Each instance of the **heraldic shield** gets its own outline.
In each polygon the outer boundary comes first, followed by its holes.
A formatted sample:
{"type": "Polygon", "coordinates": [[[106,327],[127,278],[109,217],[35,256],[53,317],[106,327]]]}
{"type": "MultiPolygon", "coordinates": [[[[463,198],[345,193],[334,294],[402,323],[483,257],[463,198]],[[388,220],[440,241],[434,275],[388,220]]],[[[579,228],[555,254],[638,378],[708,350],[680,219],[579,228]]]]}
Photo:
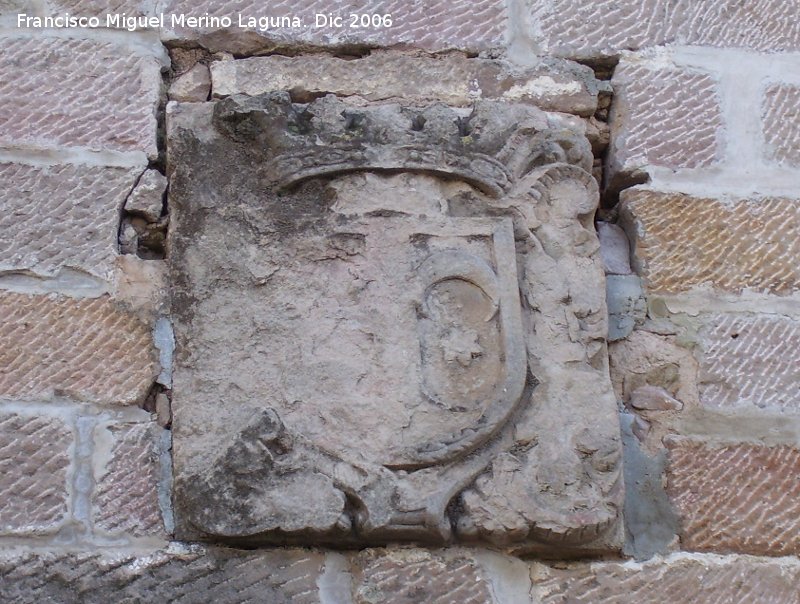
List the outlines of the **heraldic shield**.
{"type": "Polygon", "coordinates": [[[550,117],[534,108],[486,102],[464,111],[436,104],[422,109],[385,105],[356,109],[333,97],[295,105],[284,92],[254,97],[238,96],[211,103],[174,105],[169,110],[172,302],[178,351],[173,393],[176,531],[179,537],[239,544],[281,543],[358,545],[406,541],[439,543],[489,541],[520,551],[603,550],[619,545],[621,496],[620,441],[607,365],[604,284],[592,219],[597,200],[587,142],[574,132],[550,128],[550,117]]]}

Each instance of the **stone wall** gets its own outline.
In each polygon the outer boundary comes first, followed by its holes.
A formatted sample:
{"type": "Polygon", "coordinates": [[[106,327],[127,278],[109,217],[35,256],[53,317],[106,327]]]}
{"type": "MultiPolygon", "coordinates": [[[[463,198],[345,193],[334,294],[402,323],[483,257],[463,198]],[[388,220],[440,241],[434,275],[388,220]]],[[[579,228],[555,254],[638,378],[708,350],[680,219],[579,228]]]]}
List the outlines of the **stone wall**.
{"type": "Polygon", "coordinates": [[[796,602],[800,571],[800,393],[800,268],[800,28],[794,0],[741,2],[539,0],[371,2],[366,13],[392,16],[392,27],[347,28],[347,15],[361,4],[335,1],[326,12],[345,15],[345,26],[261,31],[171,25],[169,14],[296,15],[311,22],[320,4],[206,1],[14,0],[0,3],[0,463],[0,600],[12,602],[174,601],[371,603],[380,602],[796,602]],[[468,107],[478,98],[534,104],[590,138],[602,202],[596,221],[607,280],[610,376],[618,402],[625,454],[625,547],[588,558],[516,557],[499,548],[396,546],[342,551],[275,547],[247,550],[172,541],[171,399],[173,339],[164,254],[169,221],[165,120],[172,100],[189,103],[287,89],[297,103],[332,94],[363,104],[406,99],[468,107]],[[109,10],[133,16],[167,14],[165,27],[122,29],[18,29],[16,14],[102,16],[109,10]]]}

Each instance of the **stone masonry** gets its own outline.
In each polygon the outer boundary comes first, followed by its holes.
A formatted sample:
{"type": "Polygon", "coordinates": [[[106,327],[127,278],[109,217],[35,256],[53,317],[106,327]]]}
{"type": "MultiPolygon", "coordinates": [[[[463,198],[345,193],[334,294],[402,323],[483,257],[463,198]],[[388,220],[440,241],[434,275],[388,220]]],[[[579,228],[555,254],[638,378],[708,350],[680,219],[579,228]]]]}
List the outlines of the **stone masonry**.
{"type": "Polygon", "coordinates": [[[10,163],[0,164],[0,176],[4,183],[2,201],[5,211],[0,219],[0,226],[6,234],[2,242],[2,270],[26,271],[38,275],[54,276],[62,271],[83,273],[101,279],[111,279],[113,275],[117,246],[115,229],[120,211],[138,176],[136,169],[115,167],[63,165],[36,167],[10,163]]]}
{"type": "Polygon", "coordinates": [[[712,166],[718,161],[722,123],[719,94],[715,80],[707,73],[630,62],[621,64],[614,72],[615,103],[611,122],[616,127],[609,159],[614,171],[626,172],[634,170],[643,163],[672,168],[695,168],[712,166]],[[618,130],[622,124],[625,130],[618,130]]]}
{"type": "Polygon", "coordinates": [[[4,534],[35,534],[52,532],[61,524],[67,513],[67,496],[66,487],[73,437],[71,429],[57,418],[32,417],[8,413],[0,421],[3,457],[2,463],[2,486],[5,498],[0,521],[4,534]]]}
{"type": "Polygon", "coordinates": [[[3,345],[3,368],[0,380],[0,397],[28,400],[68,397],[77,400],[118,404],[134,404],[143,400],[155,376],[156,365],[152,342],[147,329],[134,315],[119,308],[105,297],[81,300],[55,296],[39,296],[5,292],[0,297],[0,305],[5,320],[0,331],[0,341],[3,345]]]}
{"type": "Polygon", "coordinates": [[[623,192],[621,209],[623,223],[634,241],[636,260],[651,292],[676,294],[704,284],[723,291],[740,292],[745,289],[781,294],[791,293],[800,287],[800,272],[794,260],[800,253],[800,215],[795,199],[766,197],[732,202],[642,190],[632,190],[623,192]],[[745,230],[753,236],[744,237],[739,233],[745,230]]]}
{"type": "Polygon", "coordinates": [[[683,524],[682,543],[686,549],[697,551],[740,551],[753,554],[781,556],[798,551],[798,534],[794,526],[797,516],[796,503],[799,486],[794,479],[800,459],[800,451],[787,445],[771,447],[744,444],[732,445],[713,445],[681,439],[668,440],[670,464],[667,480],[667,492],[684,520],[683,524]],[[697,489],[696,484],[703,484],[703,489],[697,489]]]}
{"type": "Polygon", "coordinates": [[[156,156],[156,108],[159,98],[159,62],[156,57],[127,52],[112,44],[91,40],[49,38],[45,34],[17,38],[9,37],[2,40],[0,58],[0,72],[3,76],[0,88],[0,143],[5,147],[77,147],[95,151],[142,152],[151,158],[156,156]],[[25,104],[17,101],[22,97],[26,99],[25,104]]]}
{"type": "Polygon", "coordinates": [[[764,136],[770,158],[797,167],[800,163],[797,156],[800,149],[800,102],[800,87],[776,84],[772,84],[765,92],[762,116],[764,127],[764,136]]]}
{"type": "Polygon", "coordinates": [[[0,0],[0,578],[0,602],[241,602],[347,604],[797,603],[800,569],[800,36],[797,0],[555,0],[255,2],[248,0],[0,0]],[[99,27],[18,28],[18,15],[97,17],[99,27]],[[132,28],[106,27],[106,13],[166,20],[132,28]],[[231,17],[231,27],[170,20],[178,13],[191,17],[231,17]]]}

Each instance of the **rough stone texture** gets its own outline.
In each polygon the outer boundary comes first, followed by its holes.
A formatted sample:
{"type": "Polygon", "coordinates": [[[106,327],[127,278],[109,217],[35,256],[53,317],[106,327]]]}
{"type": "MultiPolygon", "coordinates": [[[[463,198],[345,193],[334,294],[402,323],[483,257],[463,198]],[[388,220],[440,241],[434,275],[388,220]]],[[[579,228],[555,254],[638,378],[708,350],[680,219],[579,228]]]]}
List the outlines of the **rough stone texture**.
{"type": "Polygon", "coordinates": [[[223,604],[246,602],[263,602],[271,604],[317,604],[321,602],[372,604],[379,602],[449,604],[503,604],[535,602],[540,604],[626,604],[634,602],[646,604],[727,603],[795,604],[800,570],[796,562],[739,556],[675,555],[639,564],[615,562],[579,562],[554,566],[535,562],[530,563],[532,583],[515,592],[516,599],[502,599],[494,581],[502,573],[496,568],[475,568],[468,554],[424,550],[366,551],[355,558],[352,601],[346,587],[335,594],[338,599],[324,599],[326,575],[332,570],[320,553],[300,550],[237,551],[232,549],[188,547],[177,544],[167,550],[140,553],[111,549],[100,552],[53,552],[10,550],[0,553],[0,597],[3,601],[24,603],[55,602],[62,604],[103,604],[108,601],[135,602],[143,599],[181,603],[219,602],[223,604]]]}
{"type": "Polygon", "coordinates": [[[163,601],[183,604],[209,602],[224,604],[238,604],[242,602],[262,602],[272,604],[319,604],[317,581],[322,571],[324,557],[318,553],[295,550],[277,550],[257,553],[225,549],[192,548],[182,551],[178,548],[138,554],[116,550],[83,553],[0,551],[0,597],[3,601],[24,603],[57,602],[61,604],[104,604],[111,602],[163,601]]]}
{"type": "Polygon", "coordinates": [[[388,551],[372,550],[359,556],[354,565],[354,604],[372,604],[378,602],[391,602],[395,604],[416,604],[422,602],[429,604],[490,604],[494,601],[484,572],[472,558],[466,555],[434,553],[416,549],[388,551]]]}
{"type": "MultiPolygon", "coordinates": [[[[168,300],[167,287],[166,262],[146,260],[130,255],[122,255],[117,258],[118,271],[115,285],[114,298],[126,307],[132,310],[144,323],[151,325],[157,321],[157,317],[166,314],[168,300]]],[[[165,371],[162,365],[161,372],[165,371]]]]}
{"type": "Polygon", "coordinates": [[[0,22],[4,21],[15,24],[16,22],[16,15],[20,12],[25,12],[33,6],[30,0],[0,0],[0,22]]]}
{"type": "Polygon", "coordinates": [[[630,404],[634,409],[642,410],[661,411],[680,410],[683,404],[675,399],[663,388],[659,386],[655,386],[645,385],[634,390],[631,395],[630,404]]]}
{"type": "Polygon", "coordinates": [[[100,16],[104,20],[106,14],[124,14],[129,17],[149,16],[155,14],[154,8],[155,3],[145,0],[46,0],[47,14],[61,16],[65,13],[76,16],[100,16]]]}
{"type": "Polygon", "coordinates": [[[771,407],[795,411],[800,405],[800,393],[797,388],[800,378],[800,324],[796,321],[774,317],[729,314],[716,316],[706,324],[701,332],[699,356],[700,360],[699,388],[701,403],[715,407],[755,406],[760,408],[771,407]]]}
{"type": "Polygon", "coordinates": [[[608,341],[615,341],[627,337],[637,324],[641,324],[645,320],[646,310],[646,303],[643,296],[641,280],[637,275],[608,275],[606,281],[606,287],[609,323],[608,341]]]}
{"type": "Polygon", "coordinates": [[[615,342],[609,346],[611,378],[618,398],[625,402],[630,402],[635,392],[644,387],[662,388],[666,393],[685,404],[697,404],[697,363],[690,351],[677,345],[674,337],[663,336],[641,330],[636,330],[626,339],[615,342]]]}
{"type": "Polygon", "coordinates": [[[135,255],[137,252],[139,247],[138,232],[134,227],[130,218],[125,217],[120,225],[119,238],[119,246],[120,252],[124,255],[135,255]]]}
{"type": "Polygon", "coordinates": [[[17,12],[15,11],[23,10],[31,4],[30,0],[0,0],[0,15],[4,15],[17,12]]]}
{"type": "Polygon", "coordinates": [[[457,106],[466,106],[481,98],[493,98],[533,104],[543,109],[592,116],[597,108],[598,83],[590,69],[573,63],[544,60],[537,68],[524,70],[503,62],[485,59],[468,59],[460,54],[438,58],[388,52],[376,52],[357,60],[347,60],[324,55],[294,57],[274,56],[215,62],[211,66],[214,96],[221,97],[239,93],[255,95],[277,90],[289,90],[295,100],[309,100],[327,93],[345,97],[356,96],[371,101],[399,101],[426,104],[434,100],[457,106]]]}
{"type": "MultiPolygon", "coordinates": [[[[171,322],[166,318],[162,316],[156,322],[154,330],[154,338],[156,346],[159,350],[159,363],[161,367],[161,371],[158,378],[158,382],[167,388],[171,388],[172,384],[173,358],[174,358],[175,346],[174,334],[171,322]]],[[[158,396],[165,396],[163,393],[158,396]]]]}
{"type": "Polygon", "coordinates": [[[145,170],[125,203],[125,210],[129,213],[140,216],[151,222],[157,222],[161,215],[163,204],[163,198],[167,185],[167,179],[156,170],[145,170]]]}
{"type": "Polygon", "coordinates": [[[53,532],[60,526],[68,511],[67,475],[70,463],[73,438],[72,430],[59,418],[29,416],[4,412],[0,417],[0,496],[2,500],[0,507],[0,533],[29,535],[53,532]]]}
{"type": "Polygon", "coordinates": [[[628,275],[632,273],[630,263],[630,248],[628,239],[623,229],[614,224],[606,222],[597,222],[598,235],[601,247],[600,251],[603,263],[605,274],[628,275]]]}
{"type": "Polygon", "coordinates": [[[666,554],[677,544],[678,521],[664,488],[664,470],[666,463],[666,456],[663,449],[650,454],[642,447],[639,439],[635,433],[636,422],[641,420],[635,415],[621,412],[620,417],[624,445],[625,501],[625,511],[624,515],[626,538],[624,553],[632,556],[637,560],[647,559],[656,554],[666,554]]]}
{"type": "Polygon", "coordinates": [[[4,233],[0,240],[0,271],[28,271],[37,275],[53,276],[63,269],[73,269],[107,280],[112,278],[117,250],[116,244],[119,216],[122,206],[140,171],[130,169],[63,165],[48,167],[36,167],[0,162],[0,181],[4,186],[0,189],[0,232],[4,233]]]}
{"type": "MultiPolygon", "coordinates": [[[[190,71],[193,67],[199,63],[207,64],[212,57],[211,53],[207,50],[201,47],[194,47],[186,48],[178,46],[173,46],[169,48],[169,54],[171,65],[171,70],[174,76],[177,77],[190,71]]],[[[232,60],[233,56],[229,53],[217,53],[216,58],[220,60],[232,60]]]]}
{"type": "Polygon", "coordinates": [[[142,400],[157,374],[157,370],[150,332],[135,316],[122,310],[105,296],[94,299],[72,299],[64,297],[28,295],[0,292],[0,314],[3,318],[0,328],[0,397],[23,400],[36,400],[65,397],[76,400],[118,404],[132,404],[142,400]]]}
{"type": "Polygon", "coordinates": [[[744,3],[733,0],[723,0],[711,3],[686,0],[553,0],[528,0],[531,12],[533,35],[543,46],[543,51],[564,56],[588,57],[600,54],[615,55],[624,50],[667,44],[694,45],[718,47],[741,47],[765,51],[795,50],[800,48],[800,27],[796,18],[798,5],[792,0],[756,0],[744,3]]]}
{"type": "Polygon", "coordinates": [[[385,46],[404,45],[431,50],[439,50],[453,48],[473,51],[503,46],[507,17],[506,3],[499,0],[454,0],[448,3],[437,0],[425,0],[411,3],[400,0],[374,0],[368,3],[344,0],[325,8],[310,0],[294,1],[282,0],[270,4],[268,15],[275,17],[296,16],[302,20],[302,28],[271,27],[264,33],[256,31],[243,31],[237,28],[237,15],[264,16],[263,5],[255,0],[206,0],[199,2],[192,0],[168,0],[163,9],[165,13],[182,13],[199,16],[207,12],[215,16],[230,15],[234,24],[229,32],[206,29],[167,28],[167,38],[196,39],[213,51],[222,50],[244,54],[276,44],[303,43],[317,45],[376,45],[385,46]],[[392,27],[350,27],[350,14],[391,15],[393,20],[392,27]],[[316,13],[340,16],[344,19],[341,27],[314,27],[316,13]]]}
{"type": "Polygon", "coordinates": [[[156,138],[156,113],[161,88],[160,66],[156,58],[138,55],[127,48],[100,41],[49,37],[43,34],[30,37],[5,37],[0,40],[0,145],[48,148],[57,147],[81,147],[93,150],[142,151],[152,158],[157,157],[156,138]]]}
{"type": "Polygon", "coordinates": [[[172,83],[169,90],[169,98],[172,100],[186,102],[201,102],[207,100],[211,90],[211,78],[208,65],[197,63],[186,72],[177,77],[172,83]]]}
{"type": "Polygon", "coordinates": [[[138,536],[163,534],[163,526],[158,501],[158,486],[160,469],[159,458],[159,445],[160,430],[154,423],[137,424],[101,425],[96,430],[95,442],[101,442],[110,438],[110,451],[107,459],[98,469],[99,475],[95,477],[94,505],[95,509],[94,522],[95,528],[110,533],[122,533],[138,536]]]}
{"type": "Polygon", "coordinates": [[[588,141],[569,130],[549,130],[547,115],[532,107],[479,101],[473,110],[454,111],[440,104],[421,109],[387,105],[356,109],[330,96],[306,106],[292,105],[286,93],[258,97],[231,97],[215,103],[171,105],[168,113],[173,311],[177,349],[173,395],[177,527],[181,538],[214,536],[247,543],[291,539],[307,542],[374,543],[408,539],[490,541],[522,549],[604,551],[618,547],[617,522],[621,493],[619,424],[606,366],[606,324],[602,263],[592,218],[598,199],[588,141]]]}
{"type": "Polygon", "coordinates": [[[762,117],[764,138],[767,146],[767,155],[770,159],[796,167],[800,167],[800,87],[796,86],[774,84],[768,87],[765,92],[762,109],[762,117]]]}
{"type": "Polygon", "coordinates": [[[800,482],[796,479],[800,468],[800,450],[790,446],[769,447],[751,444],[716,445],[680,438],[668,439],[669,457],[667,491],[682,519],[681,543],[684,549],[700,551],[735,552],[775,556],[797,554],[800,550],[800,482]]]}
{"type": "Polygon", "coordinates": [[[156,398],[156,407],[157,421],[159,425],[165,428],[169,428],[172,422],[171,405],[169,398],[164,393],[159,393],[156,398]]]}
{"type": "Polygon", "coordinates": [[[720,151],[722,121],[719,97],[715,80],[707,74],[686,69],[658,66],[624,59],[616,68],[612,82],[616,95],[610,118],[612,136],[609,157],[610,179],[615,178],[618,173],[629,174],[650,165],[672,168],[694,168],[711,166],[719,159],[720,151]]]}
{"type": "Polygon", "coordinates": [[[796,260],[800,255],[800,212],[796,200],[780,198],[765,198],[725,203],[714,199],[696,198],[685,195],[632,189],[622,192],[622,219],[634,241],[634,257],[641,263],[640,269],[650,293],[673,294],[687,291],[698,285],[708,284],[719,290],[739,292],[746,288],[777,294],[788,294],[800,287],[800,267],[796,260]]]}
{"type": "Polygon", "coordinates": [[[667,559],[658,559],[642,564],[607,562],[576,564],[561,569],[535,564],[532,573],[534,580],[533,595],[539,597],[542,604],[675,604],[697,603],[702,604],[753,604],[794,604],[797,600],[797,585],[800,580],[800,568],[796,565],[744,557],[674,556],[667,559]]]}

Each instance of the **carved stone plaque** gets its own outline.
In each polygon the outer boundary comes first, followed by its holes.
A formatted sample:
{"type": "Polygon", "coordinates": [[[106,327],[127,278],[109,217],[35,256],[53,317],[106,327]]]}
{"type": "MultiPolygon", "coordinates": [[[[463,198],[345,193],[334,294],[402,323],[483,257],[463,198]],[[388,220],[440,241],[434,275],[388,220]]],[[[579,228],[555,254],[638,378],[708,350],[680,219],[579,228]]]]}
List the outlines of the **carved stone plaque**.
{"type": "Polygon", "coordinates": [[[439,105],[418,108],[384,105],[355,108],[331,96],[298,106],[283,92],[256,97],[236,96],[212,103],[170,105],[168,112],[171,229],[169,254],[178,346],[173,396],[174,495],[178,537],[237,543],[375,544],[397,541],[455,542],[488,541],[521,551],[604,550],[618,546],[622,490],[619,431],[607,367],[604,282],[592,220],[597,200],[588,141],[533,107],[484,102],[467,111],[439,105]]]}

